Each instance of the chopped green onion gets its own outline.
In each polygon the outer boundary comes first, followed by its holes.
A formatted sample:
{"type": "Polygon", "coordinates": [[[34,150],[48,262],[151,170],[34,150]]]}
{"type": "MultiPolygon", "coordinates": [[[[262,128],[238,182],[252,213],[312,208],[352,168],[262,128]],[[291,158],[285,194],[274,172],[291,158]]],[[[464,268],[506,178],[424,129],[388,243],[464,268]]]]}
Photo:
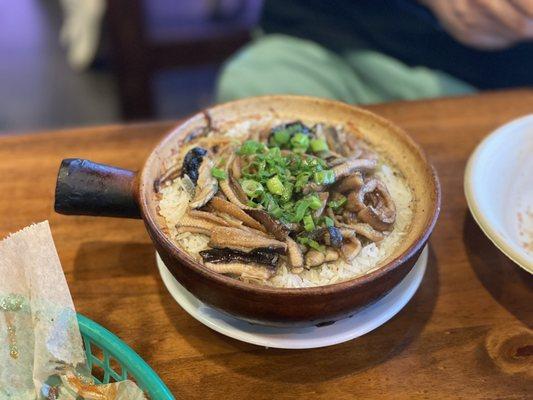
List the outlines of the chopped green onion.
{"type": "Polygon", "coordinates": [[[326,226],[327,227],[332,227],[334,226],[334,222],[333,219],[327,216],[324,216],[323,219],[324,219],[324,223],[326,226]]]}
{"type": "Polygon", "coordinates": [[[309,246],[310,247],[318,251],[323,252],[325,251],[325,246],[319,244],[317,241],[310,239],[308,244],[309,246]]]}
{"type": "Polygon", "coordinates": [[[296,133],[291,139],[291,144],[294,150],[298,149],[306,151],[309,146],[309,137],[306,135],[302,133],[296,133]]]}
{"type": "Polygon", "coordinates": [[[288,182],[284,184],[284,187],[283,192],[281,196],[281,200],[285,203],[289,202],[291,199],[293,191],[293,184],[289,182],[288,182]]]}
{"type": "Polygon", "coordinates": [[[328,146],[325,140],[321,139],[313,139],[310,141],[310,145],[312,152],[317,153],[329,150],[328,146]]]}
{"type": "Polygon", "coordinates": [[[303,236],[301,236],[296,239],[298,243],[309,246],[310,247],[316,250],[321,252],[325,251],[325,246],[321,245],[316,241],[307,237],[303,236]]]}
{"type": "Polygon", "coordinates": [[[315,195],[313,195],[308,197],[309,201],[309,208],[313,209],[314,210],[318,210],[322,205],[322,203],[320,199],[315,195]]]}
{"type": "Polygon", "coordinates": [[[288,143],[290,141],[291,137],[291,133],[286,129],[279,129],[281,130],[274,131],[273,137],[274,143],[280,146],[281,146],[288,143]]]}
{"type": "Polygon", "coordinates": [[[214,178],[221,180],[227,179],[227,175],[225,171],[219,168],[215,167],[214,166],[211,170],[211,173],[214,178]]]}
{"type": "Polygon", "coordinates": [[[314,222],[311,216],[310,215],[306,215],[303,219],[304,228],[306,231],[310,231],[314,230],[315,226],[314,222]]]}
{"type": "Polygon", "coordinates": [[[310,134],[310,128],[300,122],[294,122],[292,123],[291,123],[280,125],[274,128],[273,128],[272,132],[285,131],[289,133],[290,137],[291,137],[296,134],[301,133],[308,135],[310,134]]]}
{"type": "Polygon", "coordinates": [[[242,145],[238,151],[239,156],[240,155],[251,155],[257,153],[262,152],[265,146],[261,143],[256,141],[250,140],[246,140],[242,145]]]}
{"type": "Polygon", "coordinates": [[[254,202],[250,200],[249,199],[246,203],[246,205],[250,206],[249,207],[255,208],[259,207],[257,206],[259,205],[254,202]]]}
{"type": "Polygon", "coordinates": [[[284,171],[286,168],[286,163],[280,152],[280,147],[273,147],[268,150],[268,152],[265,156],[265,160],[267,165],[267,169],[271,170],[269,169],[284,171]]]}
{"type": "Polygon", "coordinates": [[[327,184],[325,185],[331,184],[335,182],[335,176],[333,171],[331,170],[325,170],[323,171],[315,172],[314,177],[314,181],[318,184],[327,184]]]}
{"type": "Polygon", "coordinates": [[[341,195],[342,196],[335,200],[333,200],[328,202],[328,206],[334,210],[336,210],[344,206],[347,201],[347,199],[346,197],[341,195]]]}
{"type": "Polygon", "coordinates": [[[295,213],[294,213],[292,222],[300,222],[304,217],[307,210],[309,206],[309,202],[305,200],[299,200],[296,204],[295,209],[295,213]]]}
{"type": "Polygon", "coordinates": [[[264,188],[262,184],[254,180],[248,179],[246,179],[241,182],[242,190],[246,193],[248,197],[252,198],[256,198],[262,195],[264,191],[264,188]]]}
{"type": "Polygon", "coordinates": [[[296,179],[295,185],[295,189],[298,191],[302,189],[308,182],[310,175],[309,173],[299,173],[296,179]]]}
{"type": "Polygon", "coordinates": [[[307,237],[304,236],[300,236],[296,238],[296,241],[301,244],[305,244],[304,245],[308,244],[310,239],[307,237]]]}
{"type": "Polygon", "coordinates": [[[282,214],[283,216],[283,211],[276,201],[273,196],[266,192],[263,196],[263,204],[265,207],[267,212],[276,218],[281,218],[282,214]]]}
{"type": "Polygon", "coordinates": [[[272,209],[268,212],[276,218],[281,218],[283,214],[283,210],[278,206],[272,208],[270,208],[272,209]]]}
{"type": "Polygon", "coordinates": [[[283,194],[284,188],[284,187],[281,181],[277,175],[267,180],[266,184],[268,189],[272,194],[281,195],[283,194]]]}

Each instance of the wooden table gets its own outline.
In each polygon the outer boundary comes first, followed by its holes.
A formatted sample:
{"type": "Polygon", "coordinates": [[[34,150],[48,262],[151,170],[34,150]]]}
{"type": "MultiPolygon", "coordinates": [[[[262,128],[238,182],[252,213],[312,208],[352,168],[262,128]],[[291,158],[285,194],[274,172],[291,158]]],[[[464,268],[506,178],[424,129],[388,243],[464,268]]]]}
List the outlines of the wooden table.
{"type": "Polygon", "coordinates": [[[116,125],[0,138],[0,236],[15,231],[35,221],[50,220],[56,244],[77,310],[105,326],[126,341],[154,368],[178,398],[191,399],[349,398],[372,399],[454,398],[521,399],[533,397],[533,278],[504,257],[483,235],[468,212],[463,193],[463,172],[467,158],[479,141],[497,126],[524,114],[533,112],[533,89],[460,98],[376,105],[369,108],[400,124],[423,146],[438,170],[443,188],[442,212],[431,242],[428,270],[417,294],[397,316],[380,328],[356,340],[329,348],[301,351],[266,349],[229,339],[200,324],[181,309],[166,291],[155,266],[154,250],[140,221],[101,218],[60,216],[53,212],[53,198],[56,172],[62,157],[80,157],[133,169],[140,167],[154,144],[172,127],[173,122],[126,126],[116,125]]]}

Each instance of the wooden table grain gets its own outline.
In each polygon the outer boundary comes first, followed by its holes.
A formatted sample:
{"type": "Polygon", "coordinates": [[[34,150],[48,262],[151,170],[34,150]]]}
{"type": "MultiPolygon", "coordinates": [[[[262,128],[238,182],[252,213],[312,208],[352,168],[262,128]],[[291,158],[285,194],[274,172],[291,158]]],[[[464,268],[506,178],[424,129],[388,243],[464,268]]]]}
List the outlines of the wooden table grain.
{"type": "Polygon", "coordinates": [[[0,138],[0,237],[34,222],[48,219],[77,310],[105,326],[126,341],[152,366],[179,399],[268,399],[272,398],[365,399],[443,399],[447,398],[524,399],[533,397],[533,277],[505,258],[483,235],[468,212],[463,192],[463,173],[468,156],[483,137],[500,124],[533,111],[533,89],[485,94],[469,97],[376,105],[368,108],[402,125],[423,147],[438,170],[443,190],[442,212],[431,241],[428,269],[420,288],[409,304],[388,323],[361,338],[329,348],[293,351],[260,348],[225,337],[200,324],[181,309],[167,292],[156,269],[153,247],[140,221],[104,218],[60,216],[52,211],[56,172],[62,157],[80,157],[132,169],[139,168],[153,146],[175,123],[170,122],[75,129],[0,138]]]}

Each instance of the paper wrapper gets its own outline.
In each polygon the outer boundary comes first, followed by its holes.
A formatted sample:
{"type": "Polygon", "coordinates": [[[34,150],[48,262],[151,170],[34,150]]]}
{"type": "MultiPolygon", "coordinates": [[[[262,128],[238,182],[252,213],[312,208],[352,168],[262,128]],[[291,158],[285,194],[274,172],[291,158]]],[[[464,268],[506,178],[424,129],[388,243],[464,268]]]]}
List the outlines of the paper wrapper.
{"type": "Polygon", "coordinates": [[[27,227],[0,242],[0,400],[9,399],[23,400],[30,399],[75,399],[128,400],[145,399],[142,391],[132,381],[95,386],[86,365],[87,363],[73,303],[53,241],[48,222],[44,222],[27,227]]]}

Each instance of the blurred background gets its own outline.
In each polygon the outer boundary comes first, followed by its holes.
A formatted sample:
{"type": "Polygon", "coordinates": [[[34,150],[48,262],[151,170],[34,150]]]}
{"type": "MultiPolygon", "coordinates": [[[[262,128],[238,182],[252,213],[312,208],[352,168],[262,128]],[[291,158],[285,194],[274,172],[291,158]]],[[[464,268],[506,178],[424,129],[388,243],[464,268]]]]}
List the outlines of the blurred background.
{"type": "Polygon", "coordinates": [[[216,102],[271,93],[303,94],[337,99],[349,103],[358,104],[472,94],[478,91],[533,86],[533,0],[493,1],[461,0],[80,0],[0,0],[0,134],[150,119],[178,119],[216,102]]]}
{"type": "Polygon", "coordinates": [[[105,1],[73,0],[0,0],[0,133],[8,133],[107,123],[136,119],[177,119],[213,102],[215,80],[221,62],[249,39],[252,27],[256,24],[262,0],[109,0],[105,1]]]}

